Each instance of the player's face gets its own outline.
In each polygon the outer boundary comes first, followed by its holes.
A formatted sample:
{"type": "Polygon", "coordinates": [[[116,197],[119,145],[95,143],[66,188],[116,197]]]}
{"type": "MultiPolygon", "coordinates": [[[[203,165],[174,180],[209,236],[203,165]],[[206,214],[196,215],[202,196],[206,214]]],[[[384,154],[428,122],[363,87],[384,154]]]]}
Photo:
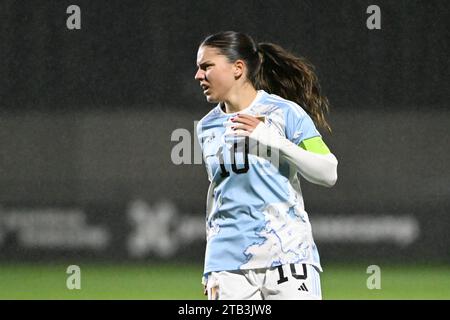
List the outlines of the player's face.
{"type": "Polygon", "coordinates": [[[197,58],[197,63],[198,69],[195,75],[195,79],[199,81],[208,102],[217,103],[217,102],[226,101],[228,94],[235,83],[235,79],[233,71],[233,64],[229,62],[225,56],[220,54],[216,48],[205,46],[201,46],[198,51],[197,58]]]}

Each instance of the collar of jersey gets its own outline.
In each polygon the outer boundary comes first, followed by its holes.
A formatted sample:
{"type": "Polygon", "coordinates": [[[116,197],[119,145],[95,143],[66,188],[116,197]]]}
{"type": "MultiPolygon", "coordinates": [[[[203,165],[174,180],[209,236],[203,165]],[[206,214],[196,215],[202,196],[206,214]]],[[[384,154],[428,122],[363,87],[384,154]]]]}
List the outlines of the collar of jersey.
{"type": "Polygon", "coordinates": [[[250,105],[242,110],[239,111],[234,113],[226,113],[222,110],[221,105],[222,102],[219,103],[216,107],[222,115],[231,116],[235,115],[238,113],[244,113],[253,107],[262,97],[265,93],[265,91],[263,90],[258,90],[257,93],[256,97],[254,99],[250,104],[250,105]]]}

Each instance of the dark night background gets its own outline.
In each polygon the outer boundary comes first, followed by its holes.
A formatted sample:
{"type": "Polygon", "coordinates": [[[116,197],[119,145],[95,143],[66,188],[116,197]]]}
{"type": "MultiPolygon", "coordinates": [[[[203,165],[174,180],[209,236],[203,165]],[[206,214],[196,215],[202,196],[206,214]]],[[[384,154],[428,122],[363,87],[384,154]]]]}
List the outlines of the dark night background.
{"type": "MultiPolygon", "coordinates": [[[[217,31],[232,30],[249,33],[257,42],[275,42],[297,54],[307,57],[315,66],[323,89],[331,103],[330,121],[334,134],[323,133],[325,140],[339,161],[339,180],[334,188],[328,189],[312,185],[303,180],[305,203],[314,228],[314,219],[321,216],[376,215],[410,215],[420,222],[420,238],[411,245],[399,248],[392,244],[317,243],[324,257],[335,259],[371,255],[389,259],[430,259],[450,261],[448,235],[450,203],[450,130],[448,41],[449,1],[194,1],[78,1],[74,2],[60,1],[1,1],[0,6],[0,205],[6,211],[16,208],[67,207],[74,206],[107,208],[104,218],[120,234],[121,214],[131,200],[139,198],[153,204],[163,200],[171,202],[185,215],[203,216],[208,182],[203,165],[173,165],[170,152],[176,143],[171,140],[171,133],[179,127],[194,132],[194,121],[201,119],[213,106],[207,103],[194,77],[197,47],[204,37],[217,31]],[[68,30],[66,7],[76,3],[81,9],[81,30],[68,30]],[[381,9],[381,30],[368,30],[366,7],[376,3],[381,9]]],[[[2,251],[26,259],[27,253],[17,251],[18,244],[12,240],[2,251]]],[[[117,243],[123,240],[123,235],[112,236],[117,243]]],[[[193,255],[201,256],[201,250],[192,249],[193,255]]],[[[99,218],[92,214],[91,221],[99,218]]]]}

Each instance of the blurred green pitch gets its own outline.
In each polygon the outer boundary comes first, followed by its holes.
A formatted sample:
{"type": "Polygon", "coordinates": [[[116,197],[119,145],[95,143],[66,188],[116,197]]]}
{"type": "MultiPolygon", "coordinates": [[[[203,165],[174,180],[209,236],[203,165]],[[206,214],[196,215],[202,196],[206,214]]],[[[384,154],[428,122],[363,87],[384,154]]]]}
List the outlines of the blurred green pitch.
{"type": "MultiPolygon", "coordinates": [[[[66,274],[67,265],[0,264],[0,299],[111,299],[194,300],[205,299],[202,293],[201,278],[202,266],[185,264],[127,265],[79,264],[81,271],[81,290],[69,290],[66,286],[66,280],[70,275],[66,274]]],[[[366,273],[367,265],[357,264],[350,265],[324,265],[324,272],[322,276],[323,299],[450,299],[450,267],[445,265],[424,265],[418,266],[380,265],[381,271],[381,290],[369,290],[366,286],[367,278],[371,275],[366,273]]]]}

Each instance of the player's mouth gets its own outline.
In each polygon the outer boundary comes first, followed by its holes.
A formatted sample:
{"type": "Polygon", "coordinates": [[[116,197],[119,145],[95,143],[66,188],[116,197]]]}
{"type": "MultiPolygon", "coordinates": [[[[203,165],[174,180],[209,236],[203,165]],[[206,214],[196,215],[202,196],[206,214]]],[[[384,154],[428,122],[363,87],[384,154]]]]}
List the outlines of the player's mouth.
{"type": "Polygon", "coordinates": [[[203,92],[205,95],[209,94],[210,90],[209,86],[205,84],[201,84],[202,90],[203,88],[203,92]]]}

